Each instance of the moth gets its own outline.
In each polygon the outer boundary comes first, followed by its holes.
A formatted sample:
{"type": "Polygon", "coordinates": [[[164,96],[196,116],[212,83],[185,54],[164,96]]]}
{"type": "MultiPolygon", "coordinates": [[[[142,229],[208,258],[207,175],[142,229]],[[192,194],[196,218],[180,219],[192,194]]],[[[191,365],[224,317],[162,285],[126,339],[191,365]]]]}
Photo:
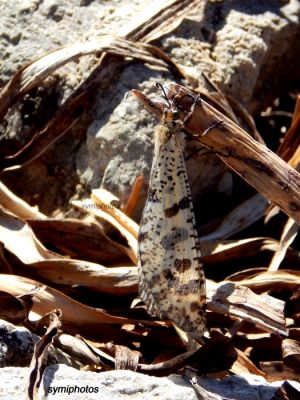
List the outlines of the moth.
{"type": "Polygon", "coordinates": [[[206,327],[205,308],[206,295],[205,290],[205,280],[202,265],[200,259],[200,249],[188,178],[181,144],[184,133],[182,129],[183,125],[180,118],[181,112],[166,95],[164,89],[160,84],[167,101],[163,111],[162,123],[155,133],[154,155],[150,178],[148,196],[141,220],[138,242],[139,290],[140,297],[146,305],[149,313],[163,319],[169,319],[181,329],[190,334],[194,338],[201,338],[206,327]]]}

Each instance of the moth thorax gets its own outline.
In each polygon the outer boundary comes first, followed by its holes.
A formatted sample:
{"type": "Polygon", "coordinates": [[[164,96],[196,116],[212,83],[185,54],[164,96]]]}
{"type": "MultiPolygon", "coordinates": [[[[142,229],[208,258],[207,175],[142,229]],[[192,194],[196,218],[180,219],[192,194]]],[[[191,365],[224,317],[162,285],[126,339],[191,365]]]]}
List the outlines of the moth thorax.
{"type": "Polygon", "coordinates": [[[165,108],[163,112],[163,122],[169,125],[171,125],[177,121],[181,120],[180,119],[180,112],[176,109],[169,109],[165,108]]]}

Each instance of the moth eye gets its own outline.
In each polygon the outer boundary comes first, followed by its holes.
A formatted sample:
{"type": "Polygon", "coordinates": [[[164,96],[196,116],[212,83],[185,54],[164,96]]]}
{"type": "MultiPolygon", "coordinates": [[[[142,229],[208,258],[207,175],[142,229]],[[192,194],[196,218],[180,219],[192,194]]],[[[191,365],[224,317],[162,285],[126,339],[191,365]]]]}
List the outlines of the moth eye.
{"type": "Polygon", "coordinates": [[[173,119],[179,119],[180,117],[180,111],[179,110],[175,110],[171,113],[173,114],[173,119]]]}

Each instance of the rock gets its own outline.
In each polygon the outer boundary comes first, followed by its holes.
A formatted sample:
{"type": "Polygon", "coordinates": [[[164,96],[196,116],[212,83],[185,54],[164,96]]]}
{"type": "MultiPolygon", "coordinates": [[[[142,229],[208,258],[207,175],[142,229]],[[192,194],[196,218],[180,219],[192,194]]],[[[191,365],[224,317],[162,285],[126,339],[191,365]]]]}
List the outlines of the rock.
{"type": "MultiPolygon", "coordinates": [[[[31,360],[35,343],[39,340],[39,336],[31,332],[26,327],[16,326],[4,320],[0,320],[0,367],[16,366],[21,367],[30,365],[31,360]]],[[[56,348],[52,345],[50,345],[47,363],[52,364],[62,363],[74,367],[79,367],[80,364],[64,353],[59,349],[56,348]]]]}
{"type": "Polygon", "coordinates": [[[29,366],[33,352],[33,348],[39,337],[33,334],[27,329],[23,327],[18,327],[4,320],[0,320],[0,367],[11,366],[29,366]]]}
{"type": "MultiPolygon", "coordinates": [[[[152,377],[131,371],[121,370],[97,373],[93,372],[79,371],[64,365],[53,365],[46,368],[39,391],[40,398],[44,398],[49,393],[47,398],[62,400],[66,399],[87,400],[97,399],[98,400],[117,399],[150,400],[154,399],[167,400],[197,400],[197,396],[191,385],[184,380],[181,376],[173,375],[164,378],[152,377]]],[[[269,400],[283,382],[267,383],[263,378],[250,375],[242,378],[234,376],[228,377],[222,380],[202,378],[197,382],[206,389],[221,396],[225,396],[233,400],[241,400],[247,398],[254,400],[269,400]]],[[[6,368],[1,370],[1,384],[0,399],[10,399],[19,400],[24,399],[24,388],[27,383],[29,368],[6,368]]],[[[294,382],[292,384],[299,389],[300,385],[294,382]]]]}

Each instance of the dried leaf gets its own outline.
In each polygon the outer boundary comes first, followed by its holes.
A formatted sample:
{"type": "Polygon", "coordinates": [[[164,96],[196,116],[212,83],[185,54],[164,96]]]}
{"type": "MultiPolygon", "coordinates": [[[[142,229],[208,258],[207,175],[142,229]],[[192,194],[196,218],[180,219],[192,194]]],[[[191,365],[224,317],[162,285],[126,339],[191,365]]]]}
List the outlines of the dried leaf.
{"type": "Polygon", "coordinates": [[[299,229],[299,224],[295,222],[292,218],[288,218],[283,230],[280,241],[278,250],[275,253],[270,263],[268,270],[271,271],[277,271],[286,254],[286,252],[288,248],[294,240],[298,233],[299,229]]]}
{"type": "Polygon", "coordinates": [[[281,270],[277,271],[264,271],[244,279],[238,281],[239,284],[247,287],[256,291],[280,290],[289,289],[293,289],[299,287],[300,283],[300,272],[291,270],[281,270]]]}
{"type": "Polygon", "coordinates": [[[238,206],[228,214],[226,216],[223,220],[219,227],[214,231],[206,235],[200,237],[200,241],[214,240],[225,239],[239,232],[249,226],[255,222],[264,215],[268,202],[264,197],[259,194],[257,194],[245,201],[238,206]]]}
{"type": "Polygon", "coordinates": [[[231,372],[235,373],[237,375],[252,374],[260,376],[266,377],[265,373],[256,367],[254,363],[240,350],[236,349],[238,355],[237,359],[233,365],[231,369],[231,372]]]}
{"type": "Polygon", "coordinates": [[[108,268],[101,265],[80,260],[56,259],[37,262],[23,266],[20,270],[15,267],[15,272],[34,278],[49,282],[49,284],[68,285],[78,285],[88,288],[97,292],[110,293],[116,295],[133,294],[137,293],[138,283],[138,276],[137,267],[118,267],[108,268]]]}
{"type": "Polygon", "coordinates": [[[115,345],[115,368],[118,369],[123,369],[136,371],[138,367],[138,363],[140,355],[139,351],[134,351],[125,346],[117,345],[115,345]]]}
{"type": "Polygon", "coordinates": [[[94,354],[90,349],[86,343],[78,337],[72,336],[64,333],[60,333],[55,339],[54,345],[73,357],[74,358],[82,363],[91,365],[93,364],[97,365],[99,362],[99,357],[94,354]]]}
{"type": "Polygon", "coordinates": [[[80,258],[89,261],[99,263],[105,263],[105,265],[120,265],[125,261],[129,262],[127,255],[127,250],[120,244],[110,239],[105,233],[101,226],[95,221],[86,221],[68,218],[58,220],[49,218],[45,220],[27,220],[37,237],[46,245],[52,248],[56,248],[61,252],[76,259],[80,258]]]}
{"type": "Polygon", "coordinates": [[[230,260],[244,258],[250,256],[257,255],[259,252],[267,250],[272,251],[276,251],[278,248],[278,243],[276,240],[268,238],[261,238],[257,237],[248,239],[221,241],[201,242],[201,250],[203,261],[206,263],[217,263],[215,262],[230,260]]]}
{"type": "Polygon", "coordinates": [[[99,204],[99,208],[104,210],[110,215],[121,225],[132,235],[137,239],[138,235],[139,227],[135,222],[120,210],[116,207],[112,207],[113,202],[117,202],[120,200],[111,193],[104,189],[93,189],[92,192],[92,198],[97,205],[99,204]]]}
{"type": "Polygon", "coordinates": [[[47,218],[46,216],[37,210],[37,208],[29,206],[26,202],[17,196],[13,193],[0,181],[0,206],[4,208],[12,213],[16,216],[22,219],[35,218],[39,219],[43,219],[47,218]]]}
{"type": "Polygon", "coordinates": [[[98,324],[116,324],[121,325],[125,323],[132,323],[133,321],[129,319],[110,315],[103,310],[98,308],[93,308],[80,303],[65,295],[57,290],[33,280],[19,276],[0,274],[0,289],[15,296],[26,295],[33,293],[33,304],[32,311],[41,316],[49,312],[55,308],[60,308],[63,313],[63,324],[72,325],[77,328],[91,325],[90,326],[98,324]],[[38,288],[41,290],[36,290],[38,288]]]}
{"type": "Polygon", "coordinates": [[[38,400],[38,390],[42,379],[43,373],[46,367],[45,361],[47,357],[47,351],[49,346],[53,341],[55,336],[56,336],[61,325],[60,319],[62,315],[60,310],[55,310],[49,314],[49,325],[46,332],[43,337],[41,337],[34,347],[34,352],[30,366],[29,381],[26,389],[27,395],[26,399],[31,400],[38,400]]]}
{"type": "Polygon", "coordinates": [[[14,254],[25,264],[40,261],[47,259],[59,258],[60,256],[45,248],[39,240],[35,236],[28,224],[0,207],[0,240],[11,253],[14,254]]]}
{"type": "Polygon", "coordinates": [[[0,319],[3,319],[14,324],[20,324],[27,320],[30,310],[32,306],[32,295],[25,295],[18,297],[14,296],[9,293],[0,290],[0,319]]]}
{"type": "Polygon", "coordinates": [[[284,302],[267,295],[257,295],[247,288],[242,286],[237,286],[231,283],[222,283],[218,285],[212,285],[212,281],[209,281],[207,292],[208,303],[207,304],[207,308],[212,311],[223,314],[227,314],[233,317],[248,321],[259,326],[266,331],[272,332],[283,335],[287,335],[285,326],[284,311],[284,302]]]}
{"type": "Polygon", "coordinates": [[[85,210],[89,209],[89,212],[98,217],[108,222],[118,230],[121,234],[127,241],[129,248],[127,249],[127,253],[128,257],[132,260],[134,264],[137,264],[137,240],[135,236],[130,233],[127,229],[112,216],[109,214],[96,207],[94,203],[90,203],[95,207],[88,207],[86,202],[84,203],[80,201],[72,201],[71,204],[76,207],[80,208],[81,210],[85,210]]]}
{"type": "Polygon", "coordinates": [[[298,341],[291,339],[284,339],[282,342],[282,348],[283,358],[284,364],[291,368],[292,368],[300,373],[300,344],[298,341]]]}

